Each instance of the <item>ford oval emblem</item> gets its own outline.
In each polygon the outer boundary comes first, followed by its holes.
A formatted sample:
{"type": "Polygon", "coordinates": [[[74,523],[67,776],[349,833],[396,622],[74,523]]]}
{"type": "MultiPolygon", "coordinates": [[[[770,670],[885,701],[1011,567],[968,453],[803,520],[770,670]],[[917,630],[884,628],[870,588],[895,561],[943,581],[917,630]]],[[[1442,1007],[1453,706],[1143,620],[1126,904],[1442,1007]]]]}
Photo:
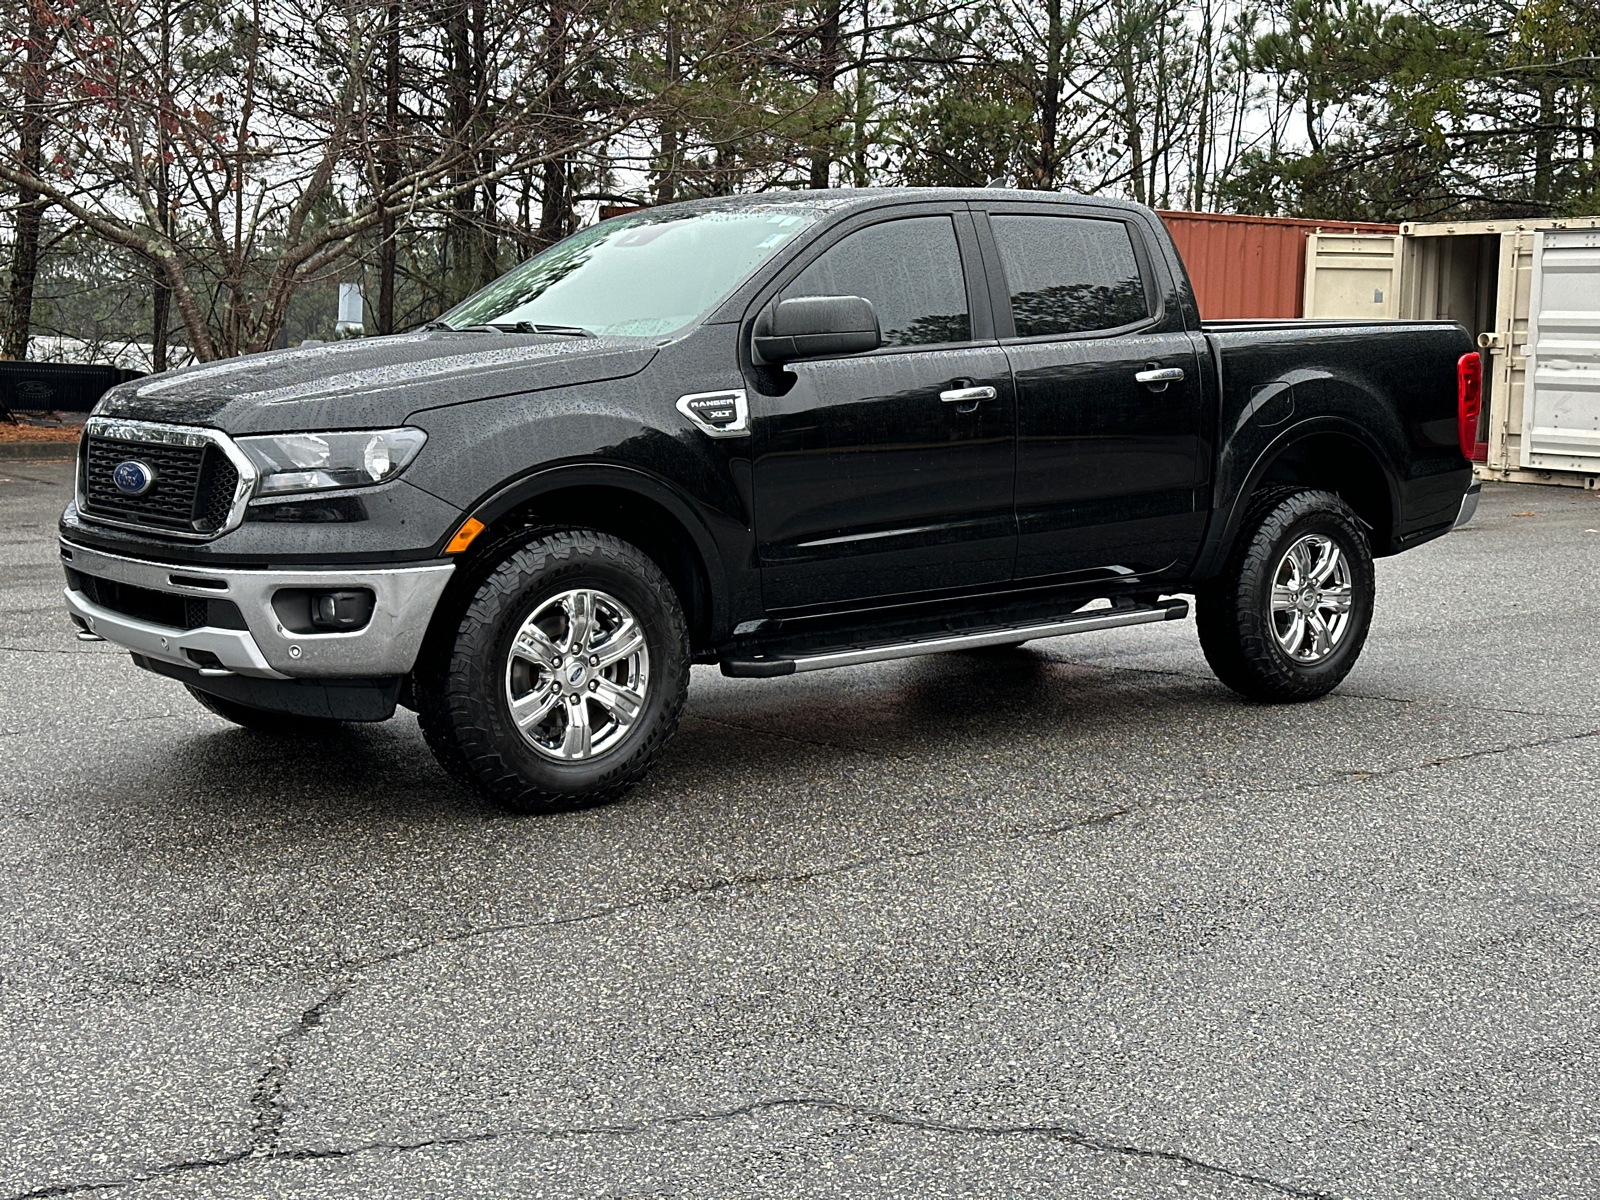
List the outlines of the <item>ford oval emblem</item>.
{"type": "Polygon", "coordinates": [[[136,460],[127,460],[120,463],[112,470],[112,481],[118,490],[127,496],[140,496],[148,492],[155,482],[155,471],[146,463],[136,460]]]}

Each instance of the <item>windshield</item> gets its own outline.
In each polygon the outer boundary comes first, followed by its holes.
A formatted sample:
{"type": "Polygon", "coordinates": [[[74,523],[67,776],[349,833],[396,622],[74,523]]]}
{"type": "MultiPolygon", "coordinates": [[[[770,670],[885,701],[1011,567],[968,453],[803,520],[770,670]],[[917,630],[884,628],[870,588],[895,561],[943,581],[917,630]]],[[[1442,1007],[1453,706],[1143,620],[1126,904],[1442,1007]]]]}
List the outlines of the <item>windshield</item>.
{"type": "Polygon", "coordinates": [[[511,330],[580,333],[613,336],[653,337],[673,333],[699,318],[761,263],[815,219],[814,213],[766,209],[707,213],[682,217],[643,215],[609,221],[577,233],[511,271],[446,314],[440,323],[452,329],[489,325],[511,330]]]}

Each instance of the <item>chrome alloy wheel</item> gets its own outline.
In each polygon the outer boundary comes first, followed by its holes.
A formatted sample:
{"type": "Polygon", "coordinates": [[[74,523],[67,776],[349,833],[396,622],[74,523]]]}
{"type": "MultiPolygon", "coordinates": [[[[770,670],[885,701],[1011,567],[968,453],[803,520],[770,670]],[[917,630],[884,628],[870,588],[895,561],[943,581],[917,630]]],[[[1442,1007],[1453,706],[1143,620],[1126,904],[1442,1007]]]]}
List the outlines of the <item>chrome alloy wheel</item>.
{"type": "Polygon", "coordinates": [[[1294,663],[1313,666],[1329,657],[1340,646],[1350,626],[1353,601],[1352,573],[1347,558],[1334,540],[1322,534],[1307,534],[1294,543],[1283,556],[1274,573],[1271,598],[1272,624],[1278,644],[1294,663]]]}
{"type": "Polygon", "coordinates": [[[649,683],[649,653],[642,627],[631,611],[611,594],[579,588],[555,595],[542,602],[524,621],[511,642],[505,669],[505,692],[512,719],[527,742],[542,755],[562,762],[579,762],[602,756],[622,741],[645,709],[649,683]]]}

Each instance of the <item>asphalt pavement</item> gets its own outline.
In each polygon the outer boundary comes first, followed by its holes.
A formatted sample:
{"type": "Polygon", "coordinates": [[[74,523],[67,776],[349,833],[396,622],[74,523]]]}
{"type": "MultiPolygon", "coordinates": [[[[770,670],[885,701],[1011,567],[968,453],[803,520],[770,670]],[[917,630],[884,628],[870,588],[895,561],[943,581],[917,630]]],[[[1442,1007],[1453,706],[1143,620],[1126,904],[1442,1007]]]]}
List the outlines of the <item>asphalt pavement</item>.
{"type": "Polygon", "coordinates": [[[226,724],[110,646],[77,643],[62,607],[53,520],[70,492],[69,465],[6,461],[0,482],[0,1198],[93,1195],[123,1198],[532,1197],[1589,1197],[1600,1193],[1600,649],[1600,496],[1566,489],[1490,486],[1472,526],[1378,567],[1378,613],[1361,663],[1337,693],[1310,706],[1255,707],[1214,682],[1187,621],[764,682],[696,668],[684,725],[659,769],[619,805],[549,818],[513,819],[486,808],[436,769],[409,714],[291,747],[226,724]]]}

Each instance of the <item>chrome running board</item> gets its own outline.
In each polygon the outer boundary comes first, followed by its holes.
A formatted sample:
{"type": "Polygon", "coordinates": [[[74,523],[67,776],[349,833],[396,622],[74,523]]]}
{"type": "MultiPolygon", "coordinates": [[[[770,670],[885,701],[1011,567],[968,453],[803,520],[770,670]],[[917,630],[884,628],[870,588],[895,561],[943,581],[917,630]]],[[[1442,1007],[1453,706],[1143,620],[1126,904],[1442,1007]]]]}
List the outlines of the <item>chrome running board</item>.
{"type": "Polygon", "coordinates": [[[722,674],[734,677],[774,677],[846,666],[857,665],[952,651],[1005,645],[1084,632],[1181,619],[1189,614],[1189,602],[1174,598],[1154,605],[1138,605],[1095,610],[1040,623],[987,627],[960,634],[943,633],[891,643],[856,645],[793,656],[776,655],[745,658],[724,658],[721,663],[722,674]]]}

